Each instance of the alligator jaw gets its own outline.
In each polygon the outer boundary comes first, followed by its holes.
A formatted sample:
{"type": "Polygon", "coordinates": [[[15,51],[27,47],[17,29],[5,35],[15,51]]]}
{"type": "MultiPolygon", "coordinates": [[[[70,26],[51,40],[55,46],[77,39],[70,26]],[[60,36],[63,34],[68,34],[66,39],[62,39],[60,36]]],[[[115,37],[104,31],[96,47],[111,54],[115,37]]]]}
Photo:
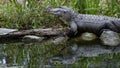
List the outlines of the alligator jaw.
{"type": "Polygon", "coordinates": [[[61,10],[58,8],[53,8],[55,9],[51,8],[47,8],[47,11],[52,14],[59,16],[61,16],[61,12],[58,12],[61,10]]]}

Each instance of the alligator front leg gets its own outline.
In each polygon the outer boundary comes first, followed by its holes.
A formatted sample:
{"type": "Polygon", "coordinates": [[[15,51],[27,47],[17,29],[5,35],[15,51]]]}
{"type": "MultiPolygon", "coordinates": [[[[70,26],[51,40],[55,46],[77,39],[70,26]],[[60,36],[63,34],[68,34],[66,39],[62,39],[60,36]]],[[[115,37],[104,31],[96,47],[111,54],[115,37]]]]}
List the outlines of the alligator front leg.
{"type": "Polygon", "coordinates": [[[73,21],[68,23],[70,23],[70,30],[67,35],[69,37],[74,37],[76,35],[77,31],[77,24],[73,21]]]}

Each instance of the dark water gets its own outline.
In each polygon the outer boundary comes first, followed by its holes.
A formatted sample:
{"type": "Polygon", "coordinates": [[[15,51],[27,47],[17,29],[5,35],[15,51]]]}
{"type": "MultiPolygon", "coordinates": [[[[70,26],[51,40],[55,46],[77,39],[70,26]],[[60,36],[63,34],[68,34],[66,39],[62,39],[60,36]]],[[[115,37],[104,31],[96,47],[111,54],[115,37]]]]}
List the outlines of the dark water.
{"type": "Polygon", "coordinates": [[[0,68],[14,67],[19,68],[120,68],[120,46],[114,47],[110,47],[101,45],[100,43],[96,42],[89,44],[83,44],[75,42],[68,42],[63,44],[57,45],[50,44],[48,45],[42,45],[39,43],[30,43],[14,42],[10,42],[8,43],[1,43],[0,46],[0,68]]]}

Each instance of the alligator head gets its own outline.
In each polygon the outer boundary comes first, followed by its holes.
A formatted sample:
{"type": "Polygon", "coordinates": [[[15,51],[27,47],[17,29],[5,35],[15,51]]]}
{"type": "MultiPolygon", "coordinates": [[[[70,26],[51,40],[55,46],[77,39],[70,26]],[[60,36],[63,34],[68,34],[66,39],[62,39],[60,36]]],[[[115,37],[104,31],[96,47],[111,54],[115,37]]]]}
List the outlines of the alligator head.
{"type": "Polygon", "coordinates": [[[48,8],[48,11],[52,14],[57,15],[57,16],[62,18],[64,20],[69,21],[75,17],[77,17],[75,16],[79,14],[77,13],[73,10],[72,9],[65,6],[61,6],[57,8],[48,8]]]}

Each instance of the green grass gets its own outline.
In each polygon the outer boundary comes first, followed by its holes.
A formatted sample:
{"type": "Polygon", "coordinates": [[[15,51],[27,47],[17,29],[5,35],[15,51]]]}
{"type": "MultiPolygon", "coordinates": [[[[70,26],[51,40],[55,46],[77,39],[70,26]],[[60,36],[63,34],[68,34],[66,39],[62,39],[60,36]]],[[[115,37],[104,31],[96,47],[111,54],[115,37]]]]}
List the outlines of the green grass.
{"type": "Polygon", "coordinates": [[[107,1],[100,4],[100,0],[40,0],[42,1],[34,0],[25,0],[27,1],[27,5],[26,3],[20,4],[15,0],[9,0],[11,1],[5,0],[0,0],[0,27],[14,28],[23,29],[41,28],[55,27],[54,26],[54,25],[59,26],[60,26],[61,22],[60,20],[52,15],[50,15],[50,14],[46,12],[46,8],[50,7],[67,6],[72,8],[80,13],[91,14],[95,14],[106,15],[116,17],[120,17],[120,2],[117,0],[110,0],[113,2],[109,2],[107,1]],[[105,7],[106,6],[108,7],[105,7]]]}

